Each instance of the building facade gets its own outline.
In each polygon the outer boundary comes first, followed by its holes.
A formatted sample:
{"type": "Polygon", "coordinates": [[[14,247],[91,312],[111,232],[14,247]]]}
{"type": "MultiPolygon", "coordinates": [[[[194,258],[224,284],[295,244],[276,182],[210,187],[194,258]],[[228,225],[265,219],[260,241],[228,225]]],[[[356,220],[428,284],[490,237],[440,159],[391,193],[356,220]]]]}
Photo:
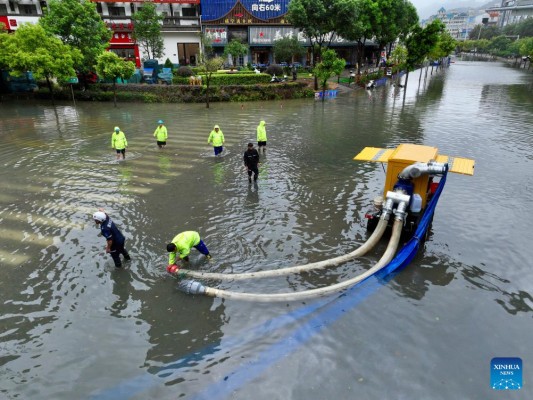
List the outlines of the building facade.
{"type": "MultiPolygon", "coordinates": [[[[222,55],[225,45],[235,38],[250,47],[249,53],[237,60],[237,65],[244,65],[248,63],[261,66],[276,63],[273,51],[274,42],[285,37],[295,37],[307,50],[306,54],[300,59],[295,59],[291,61],[307,65],[311,64],[312,54],[310,42],[301,31],[291,26],[286,17],[290,0],[202,0],[201,4],[202,16],[202,30],[217,55],[222,55]]],[[[356,56],[355,49],[356,43],[347,41],[339,37],[333,37],[330,47],[336,50],[337,54],[346,60],[348,65],[354,65],[356,56]]]]}
{"type": "MultiPolygon", "coordinates": [[[[238,65],[254,64],[263,66],[276,62],[273,52],[274,42],[284,37],[295,37],[308,50],[301,59],[291,61],[307,65],[312,63],[312,50],[310,42],[302,32],[290,25],[286,17],[290,0],[201,0],[142,0],[133,0],[122,2],[117,2],[110,0],[89,0],[96,4],[97,11],[112,32],[109,50],[114,52],[124,59],[133,61],[139,69],[146,56],[133,38],[133,24],[132,15],[140,9],[146,1],[155,2],[157,12],[164,16],[161,31],[164,44],[164,56],[158,61],[163,64],[167,58],[174,64],[195,66],[199,62],[202,32],[212,46],[216,54],[222,55],[225,47],[232,39],[238,39],[249,47],[249,53],[236,61],[238,65]]],[[[0,0],[0,23],[4,23],[8,31],[13,32],[23,23],[37,23],[47,5],[46,0],[0,0]]],[[[340,37],[333,36],[330,47],[352,67],[356,62],[356,43],[347,41],[340,37]]],[[[373,59],[374,44],[368,40],[364,60],[373,59]]]]}
{"type": "Polygon", "coordinates": [[[471,9],[467,11],[457,10],[452,10],[448,11],[442,7],[441,7],[436,14],[423,21],[422,25],[424,26],[437,19],[441,21],[445,26],[446,31],[449,33],[451,37],[457,40],[464,40],[468,39],[469,33],[473,30],[476,25],[481,23],[484,16],[483,11],[471,9]]]}
{"type": "Polygon", "coordinates": [[[533,0],[502,0],[501,5],[497,7],[492,7],[486,10],[490,15],[497,16],[496,20],[499,27],[520,22],[525,19],[529,18],[533,18],[533,0]]]}
{"type": "MultiPolygon", "coordinates": [[[[164,16],[161,32],[164,43],[164,58],[158,61],[163,63],[168,58],[175,64],[190,64],[195,65],[199,54],[201,25],[200,16],[200,0],[154,0],[157,6],[157,12],[164,16]]],[[[141,67],[145,55],[133,38],[133,26],[132,15],[146,2],[142,0],[136,0],[125,2],[116,2],[108,0],[92,1],[96,3],[97,11],[113,33],[109,49],[125,59],[135,62],[137,67],[141,67]]],[[[8,32],[14,32],[21,23],[36,23],[43,15],[43,10],[46,6],[46,1],[30,0],[0,0],[0,23],[4,24],[8,32]]]]}

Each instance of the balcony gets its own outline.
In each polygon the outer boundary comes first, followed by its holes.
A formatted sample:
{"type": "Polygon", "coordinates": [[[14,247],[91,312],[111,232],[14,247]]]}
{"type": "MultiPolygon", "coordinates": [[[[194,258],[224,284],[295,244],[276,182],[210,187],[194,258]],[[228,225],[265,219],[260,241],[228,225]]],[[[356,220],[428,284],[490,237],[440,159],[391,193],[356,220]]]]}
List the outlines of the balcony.
{"type": "Polygon", "coordinates": [[[162,31],[189,31],[200,32],[200,17],[172,17],[168,16],[163,19],[162,31]]]}

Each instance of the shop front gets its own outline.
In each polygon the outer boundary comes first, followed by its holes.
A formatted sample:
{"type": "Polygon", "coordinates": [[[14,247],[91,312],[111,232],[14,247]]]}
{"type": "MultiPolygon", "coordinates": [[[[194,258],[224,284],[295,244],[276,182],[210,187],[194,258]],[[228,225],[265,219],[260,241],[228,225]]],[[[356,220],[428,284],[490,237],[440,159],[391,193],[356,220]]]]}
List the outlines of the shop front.
{"type": "Polygon", "coordinates": [[[137,68],[141,68],[141,60],[138,46],[133,39],[132,35],[133,29],[133,23],[107,23],[108,26],[113,32],[108,50],[113,52],[125,60],[133,62],[137,68]]]}

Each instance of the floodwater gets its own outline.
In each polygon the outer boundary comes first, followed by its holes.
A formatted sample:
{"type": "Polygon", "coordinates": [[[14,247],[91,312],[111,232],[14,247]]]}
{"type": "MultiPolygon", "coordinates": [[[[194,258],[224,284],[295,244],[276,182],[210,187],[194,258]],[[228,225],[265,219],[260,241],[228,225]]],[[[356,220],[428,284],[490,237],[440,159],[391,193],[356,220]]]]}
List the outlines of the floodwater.
{"type": "MultiPolygon", "coordinates": [[[[510,395],[491,389],[490,364],[493,357],[520,357],[523,362],[523,388],[510,394],[513,399],[533,399],[533,286],[531,218],[533,179],[533,74],[496,63],[456,63],[419,81],[419,71],[411,74],[406,92],[395,87],[350,91],[323,103],[309,100],[219,104],[133,104],[67,103],[56,106],[24,102],[0,103],[0,264],[0,398],[5,399],[440,399],[501,399],[510,395]],[[436,146],[442,154],[476,159],[475,176],[450,175],[435,214],[430,237],[412,263],[388,281],[369,280],[341,295],[303,302],[255,303],[186,295],[176,290],[176,280],[166,274],[166,243],[182,230],[198,230],[214,257],[209,263],[193,248],[189,269],[227,273],[264,270],[322,260],[350,252],[367,238],[364,214],[384,184],[383,166],[351,160],[364,146],[393,147],[403,142],[436,146]],[[90,215],[103,206],[125,234],[132,261],[116,271],[90,215]],[[267,120],[268,152],[262,159],[258,184],[248,184],[241,156],[260,119],[267,120]],[[117,124],[130,141],[126,161],[116,163],[109,137],[117,124]],[[215,159],[206,139],[214,124],[220,124],[226,138],[225,156],[215,159]],[[167,147],[160,152],[152,135],[159,119],[164,119],[170,133],[167,147]]],[[[262,280],[206,282],[210,286],[245,292],[278,293],[323,287],[352,277],[374,265],[386,247],[385,242],[365,257],[329,270],[262,280]]]]}

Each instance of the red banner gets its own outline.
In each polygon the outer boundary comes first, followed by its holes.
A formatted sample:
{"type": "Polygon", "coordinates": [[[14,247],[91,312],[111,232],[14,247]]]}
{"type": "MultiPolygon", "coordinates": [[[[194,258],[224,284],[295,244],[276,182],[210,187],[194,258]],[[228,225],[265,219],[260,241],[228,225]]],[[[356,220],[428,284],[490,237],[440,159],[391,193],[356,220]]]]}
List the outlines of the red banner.
{"type": "MultiPolygon", "coordinates": [[[[200,4],[200,0],[129,0],[126,2],[133,3],[142,3],[146,2],[159,3],[165,3],[186,4],[200,4]]],[[[103,2],[114,3],[117,1],[115,0],[92,0],[90,1],[97,2],[103,2]]]]}

